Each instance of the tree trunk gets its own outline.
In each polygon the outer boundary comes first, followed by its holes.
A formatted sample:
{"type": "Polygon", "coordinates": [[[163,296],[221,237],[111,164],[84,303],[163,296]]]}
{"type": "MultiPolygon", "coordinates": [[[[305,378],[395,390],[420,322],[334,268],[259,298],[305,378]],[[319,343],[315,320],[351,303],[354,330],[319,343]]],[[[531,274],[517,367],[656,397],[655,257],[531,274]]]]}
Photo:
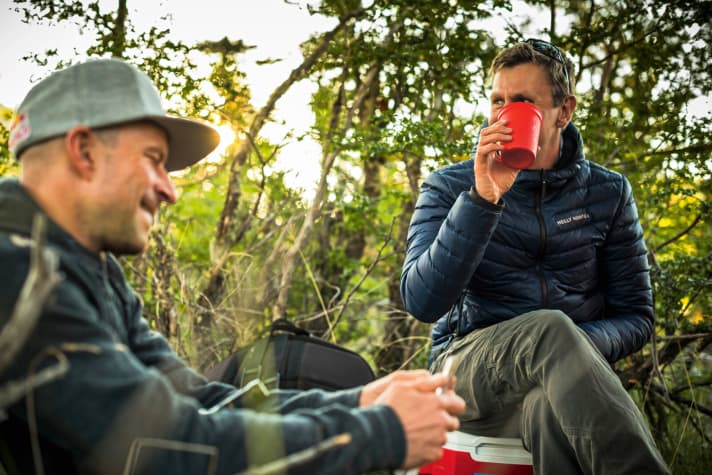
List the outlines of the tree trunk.
{"type": "MultiPolygon", "coordinates": [[[[327,178],[340,151],[340,147],[334,148],[327,146],[324,150],[329,150],[323,158],[320,177],[315,197],[306,215],[296,239],[285,255],[280,274],[281,278],[277,300],[272,310],[273,319],[281,318],[286,314],[287,302],[296,263],[296,257],[303,248],[321,208],[327,186],[327,178]]],[[[353,100],[352,104],[348,109],[343,129],[345,131],[351,128],[355,112],[360,108],[365,100],[373,82],[377,80],[377,76],[380,70],[381,64],[380,62],[371,66],[353,100]]]]}
{"type": "MultiPolygon", "coordinates": [[[[387,374],[400,368],[403,364],[408,362],[417,350],[418,341],[412,338],[416,332],[419,322],[408,314],[403,305],[400,293],[400,272],[397,268],[389,272],[388,292],[391,308],[385,326],[381,345],[375,357],[377,371],[381,374],[387,374]]],[[[406,159],[406,170],[411,190],[411,197],[404,201],[402,211],[399,217],[397,236],[393,245],[393,253],[398,256],[404,256],[408,229],[417,199],[422,157],[415,157],[411,160],[406,159]]]]}
{"type": "Polygon", "coordinates": [[[123,58],[126,46],[126,24],[128,11],[127,8],[127,0],[119,0],[115,24],[112,32],[113,39],[111,49],[112,55],[117,58],[123,58]]]}
{"type": "Polygon", "coordinates": [[[207,286],[200,299],[202,311],[197,323],[199,328],[203,330],[209,328],[212,322],[213,313],[212,309],[221,303],[224,287],[224,263],[231,249],[243,234],[245,230],[241,228],[241,222],[237,218],[241,194],[240,171],[246,161],[254,140],[274,109],[278,100],[286,93],[293,84],[303,78],[326,51],[333,38],[353,19],[363,14],[364,10],[356,10],[342,18],[335,28],[323,35],[317,46],[307,58],[296,68],[290,73],[289,77],[274,90],[266,103],[254,117],[245,138],[242,141],[230,164],[230,172],[225,201],[218,224],[213,247],[214,253],[211,257],[213,264],[207,286]]]}

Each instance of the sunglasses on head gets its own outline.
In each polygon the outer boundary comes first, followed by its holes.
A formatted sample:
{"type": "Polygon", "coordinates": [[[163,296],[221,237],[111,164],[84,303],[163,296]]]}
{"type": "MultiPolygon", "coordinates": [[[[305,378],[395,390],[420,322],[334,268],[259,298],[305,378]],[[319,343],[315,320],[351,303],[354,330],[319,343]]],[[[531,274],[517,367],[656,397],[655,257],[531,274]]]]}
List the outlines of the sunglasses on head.
{"type": "Polygon", "coordinates": [[[548,57],[558,62],[562,65],[565,78],[567,82],[568,90],[567,92],[571,92],[571,85],[569,77],[567,65],[561,50],[551,43],[543,40],[535,39],[528,39],[524,42],[532,46],[535,51],[548,57]]]}

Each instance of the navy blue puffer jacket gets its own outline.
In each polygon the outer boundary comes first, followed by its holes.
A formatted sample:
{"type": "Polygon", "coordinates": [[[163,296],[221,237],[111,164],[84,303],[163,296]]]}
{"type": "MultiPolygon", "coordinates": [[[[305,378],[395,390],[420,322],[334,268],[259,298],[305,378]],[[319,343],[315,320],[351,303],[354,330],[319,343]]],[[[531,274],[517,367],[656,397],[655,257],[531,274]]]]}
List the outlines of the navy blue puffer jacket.
{"type": "Polygon", "coordinates": [[[648,341],[653,329],[653,305],[645,243],[630,185],[625,177],[586,160],[580,134],[572,123],[564,130],[562,155],[553,170],[522,170],[512,187],[497,205],[485,201],[474,193],[473,161],[469,160],[446,167],[433,173],[424,181],[408,233],[406,257],[401,277],[401,294],[407,311],[423,322],[437,322],[432,331],[434,352],[456,332],[460,335],[538,309],[557,309],[563,311],[586,332],[603,355],[612,362],[640,349],[648,341]]]}

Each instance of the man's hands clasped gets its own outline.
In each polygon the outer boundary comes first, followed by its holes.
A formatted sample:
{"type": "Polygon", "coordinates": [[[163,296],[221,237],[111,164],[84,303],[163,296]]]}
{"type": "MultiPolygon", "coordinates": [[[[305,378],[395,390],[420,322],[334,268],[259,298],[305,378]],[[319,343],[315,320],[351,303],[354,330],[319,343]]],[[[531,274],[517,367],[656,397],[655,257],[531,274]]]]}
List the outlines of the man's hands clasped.
{"type": "Polygon", "coordinates": [[[413,468],[438,459],[441,455],[447,432],[459,429],[459,421],[456,416],[463,413],[465,409],[465,401],[454,393],[454,377],[439,373],[431,374],[423,369],[412,371],[398,371],[364,386],[359,405],[382,404],[390,406],[399,418],[405,432],[407,445],[405,461],[402,468],[413,468]],[[439,387],[445,390],[437,391],[439,387]]]}

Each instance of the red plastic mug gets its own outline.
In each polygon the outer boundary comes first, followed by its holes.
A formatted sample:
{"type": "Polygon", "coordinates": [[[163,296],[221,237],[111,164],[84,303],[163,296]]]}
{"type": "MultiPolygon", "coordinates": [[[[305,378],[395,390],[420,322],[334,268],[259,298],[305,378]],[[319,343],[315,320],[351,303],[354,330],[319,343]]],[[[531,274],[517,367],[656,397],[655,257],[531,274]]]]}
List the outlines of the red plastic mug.
{"type": "Polygon", "coordinates": [[[502,153],[496,155],[496,159],[512,169],[525,169],[532,165],[536,157],[541,126],[542,116],[538,109],[533,105],[526,102],[513,102],[503,107],[498,113],[496,119],[503,119],[507,121],[506,126],[512,129],[512,141],[503,143],[502,153]]]}

